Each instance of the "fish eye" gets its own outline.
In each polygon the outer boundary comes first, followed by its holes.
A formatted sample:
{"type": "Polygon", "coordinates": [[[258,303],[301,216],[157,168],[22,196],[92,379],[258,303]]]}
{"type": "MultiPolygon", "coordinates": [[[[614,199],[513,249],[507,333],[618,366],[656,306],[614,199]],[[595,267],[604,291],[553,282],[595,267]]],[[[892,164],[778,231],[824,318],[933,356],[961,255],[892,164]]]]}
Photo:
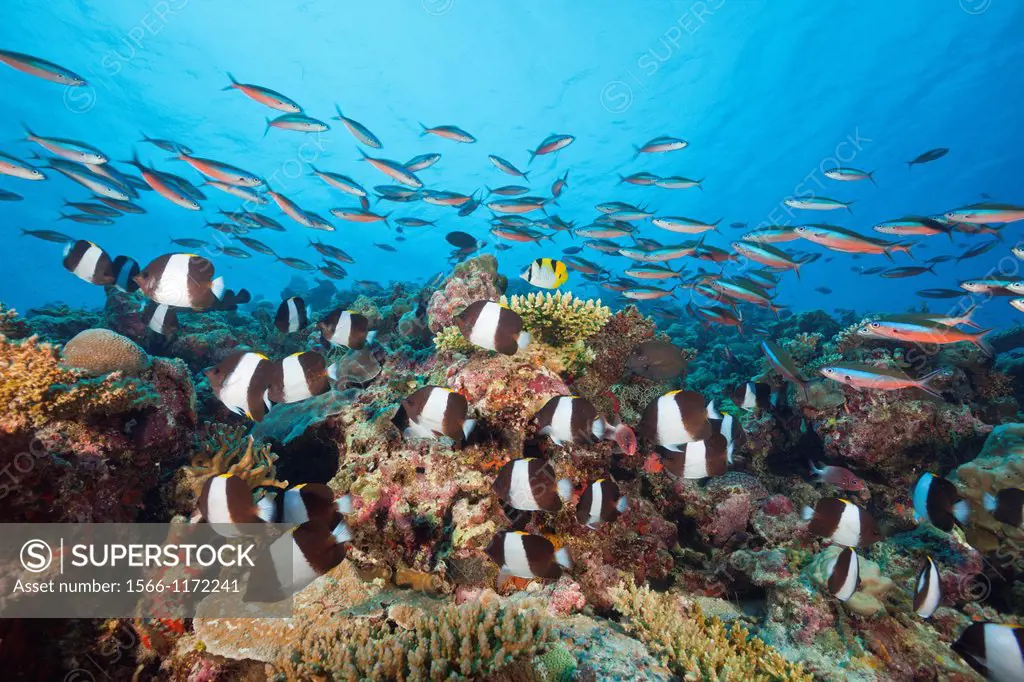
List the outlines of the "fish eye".
{"type": "Polygon", "coordinates": [[[879,326],[881,325],[877,322],[872,322],[871,324],[870,322],[870,327],[875,328],[881,327],[879,326]]]}

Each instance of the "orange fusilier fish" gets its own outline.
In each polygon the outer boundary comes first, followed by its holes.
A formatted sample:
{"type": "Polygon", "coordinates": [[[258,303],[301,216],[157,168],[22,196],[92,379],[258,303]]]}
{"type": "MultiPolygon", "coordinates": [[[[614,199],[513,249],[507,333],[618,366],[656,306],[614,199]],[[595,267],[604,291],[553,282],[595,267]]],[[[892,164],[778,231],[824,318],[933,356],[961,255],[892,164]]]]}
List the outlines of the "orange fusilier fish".
{"type": "Polygon", "coordinates": [[[289,98],[268,88],[256,85],[239,83],[229,72],[228,74],[231,84],[222,90],[238,89],[253,100],[271,108],[288,113],[300,113],[303,108],[289,98]]]}
{"type": "Polygon", "coordinates": [[[547,200],[540,197],[525,197],[521,198],[490,202],[486,204],[489,209],[497,213],[512,214],[521,214],[543,209],[547,200]]]}
{"type": "Polygon", "coordinates": [[[767,243],[759,242],[736,241],[730,244],[735,252],[760,264],[776,269],[793,270],[799,279],[799,269],[802,263],[783,251],[767,243]]]}
{"type": "Polygon", "coordinates": [[[709,323],[715,323],[727,326],[733,326],[737,328],[741,334],[743,333],[742,318],[731,310],[720,306],[709,306],[705,307],[697,306],[692,306],[687,304],[687,313],[701,320],[703,326],[707,327],[709,323]]]}
{"type": "Polygon", "coordinates": [[[967,310],[959,314],[923,313],[914,313],[894,314],[881,316],[881,319],[893,321],[926,321],[935,322],[949,326],[964,325],[979,329],[981,327],[972,321],[972,317],[977,308],[977,305],[971,305],[967,310]]]}
{"type": "Polygon", "coordinates": [[[179,150],[177,158],[186,162],[202,174],[213,179],[232,185],[247,187],[255,187],[264,185],[264,181],[257,176],[242,169],[217,161],[189,155],[179,150]]]}
{"type": "Polygon", "coordinates": [[[944,217],[951,221],[972,224],[1000,224],[1024,220],[1024,206],[1017,206],[1005,204],[989,203],[980,203],[956,210],[947,212],[944,217]]]}
{"type": "Polygon", "coordinates": [[[400,163],[387,159],[371,157],[360,149],[360,153],[363,159],[379,171],[396,181],[402,184],[415,189],[420,189],[424,186],[417,176],[400,163]]]}
{"type": "Polygon", "coordinates": [[[941,345],[963,342],[972,343],[988,355],[993,355],[992,347],[983,339],[992,329],[985,329],[975,332],[970,332],[937,322],[928,321],[878,320],[869,323],[858,329],[857,333],[863,336],[880,338],[913,343],[923,343],[941,345]]]}
{"type": "Polygon", "coordinates": [[[802,238],[835,251],[850,253],[873,254],[883,254],[892,259],[892,251],[902,251],[909,255],[913,242],[904,243],[892,242],[868,237],[840,227],[831,225],[811,224],[796,227],[794,231],[802,238]]]}
{"type": "Polygon", "coordinates": [[[806,388],[809,380],[797,366],[793,358],[783,348],[773,341],[766,339],[761,342],[762,349],[772,367],[787,380],[797,385],[806,397],[806,388]]]}
{"type": "Polygon", "coordinates": [[[472,135],[459,127],[452,125],[443,125],[432,127],[427,126],[422,123],[419,124],[422,129],[420,136],[431,134],[453,141],[463,143],[476,143],[476,138],[472,135]]]}
{"type": "Polygon", "coordinates": [[[859,391],[864,390],[883,390],[887,391],[914,388],[922,390],[936,397],[941,398],[941,394],[929,385],[933,380],[943,374],[943,369],[936,370],[918,379],[913,379],[900,370],[859,363],[837,363],[820,368],[820,373],[827,378],[842,383],[859,391]]]}
{"type": "Polygon", "coordinates": [[[183,193],[175,185],[168,181],[163,174],[142,164],[137,155],[134,153],[130,163],[137,168],[146,184],[164,198],[179,206],[188,210],[199,211],[201,208],[197,201],[183,193]]]}
{"type": "Polygon", "coordinates": [[[536,156],[550,154],[565,148],[575,141],[575,136],[566,134],[551,134],[541,142],[536,149],[527,151],[530,155],[529,164],[533,161],[536,156]]]}
{"type": "Polygon", "coordinates": [[[82,78],[70,70],[48,61],[22,53],[4,50],[0,50],[0,61],[19,71],[53,82],[72,87],[84,86],[88,83],[82,78]]]}
{"type": "Polygon", "coordinates": [[[336,208],[329,211],[338,218],[352,222],[364,223],[381,222],[388,224],[388,218],[389,214],[380,215],[369,211],[355,208],[336,208]]]}

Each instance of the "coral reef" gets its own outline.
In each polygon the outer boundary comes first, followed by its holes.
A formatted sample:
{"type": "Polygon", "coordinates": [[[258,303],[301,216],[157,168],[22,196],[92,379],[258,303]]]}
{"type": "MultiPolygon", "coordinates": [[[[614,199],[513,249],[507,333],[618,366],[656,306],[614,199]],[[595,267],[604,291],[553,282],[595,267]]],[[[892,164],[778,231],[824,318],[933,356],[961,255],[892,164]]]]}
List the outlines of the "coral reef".
{"type": "Polygon", "coordinates": [[[454,317],[472,303],[479,300],[497,300],[503,293],[506,285],[505,278],[499,275],[497,259],[492,255],[481,255],[456,266],[437,291],[433,292],[427,305],[427,317],[429,328],[434,334],[454,324],[454,317]]]}
{"type": "Polygon", "coordinates": [[[1019,550],[1024,539],[1024,530],[999,522],[984,508],[983,499],[985,494],[995,495],[1000,490],[1013,487],[1024,488],[1024,423],[1010,423],[997,426],[987,438],[982,449],[976,458],[958,467],[950,479],[961,484],[961,494],[971,502],[971,516],[967,536],[973,546],[986,553],[995,553],[1000,560],[1010,559],[1017,570],[1024,570],[1024,559],[1019,550]]]}
{"type": "Polygon", "coordinates": [[[43,425],[48,421],[61,418],[83,420],[93,415],[116,414],[155,405],[156,397],[141,380],[112,374],[100,379],[86,379],[87,372],[67,368],[62,365],[57,347],[47,343],[41,343],[35,335],[20,342],[12,342],[0,335],[0,402],[2,418],[0,430],[12,433],[43,425]]]}
{"type": "MultiPolygon", "coordinates": [[[[564,293],[502,296],[506,284],[492,255],[460,264],[439,286],[317,287],[318,309],[341,307],[365,313],[379,334],[361,358],[324,346],[315,330],[283,335],[272,324],[273,303],[242,310],[181,314],[181,332],[166,340],[140,324],[138,296],[110,290],[98,314],[51,306],[23,318],[0,308],[0,468],[16,478],[0,481],[0,511],[7,521],[157,521],[194,516],[196,494],[208,476],[231,472],[256,489],[316,482],[352,499],[345,560],[296,595],[291,618],[233,619],[219,615],[237,596],[222,594],[204,601],[196,619],[173,622],[173,636],[161,636],[161,624],[111,620],[146,636],[129,673],[157,679],[330,679],[649,680],[976,679],[949,646],[972,619],[1012,622],[1024,606],[1019,530],[997,522],[982,508],[983,495],[1023,483],[1024,427],[1016,423],[1024,372],[1009,355],[995,365],[970,349],[945,349],[920,358],[903,346],[866,339],[850,330],[861,314],[744,312],[744,331],[703,327],[646,301],[616,310],[564,293]],[[631,457],[610,440],[557,445],[536,433],[533,416],[552,396],[586,396],[603,416],[635,427],[648,403],[671,389],[696,390],[737,422],[734,456],[727,474],[702,481],[673,480],[647,442],[631,457]],[[348,357],[360,371],[314,399],[274,406],[256,426],[225,409],[195,374],[237,349],[259,349],[274,357],[310,349],[324,353],[329,363],[348,357]],[[828,593],[824,568],[838,550],[809,533],[799,511],[835,495],[853,500],[875,519],[884,538],[860,550],[862,588],[845,604],[828,593]],[[476,427],[465,444],[403,436],[391,422],[401,401],[426,384],[448,387],[465,398],[476,427]],[[559,512],[516,512],[491,490],[496,474],[511,458],[542,457],[572,485],[559,512]],[[500,577],[485,549],[497,532],[512,528],[544,537],[570,554],[573,566],[557,580],[500,577]],[[471,347],[451,321],[466,305],[480,299],[501,300],[522,316],[534,340],[513,357],[471,347]],[[915,521],[909,489],[922,470],[949,477],[972,505],[969,523],[948,533],[915,521]],[[915,377],[938,368],[941,399],[914,391],[854,390],[817,375],[818,368],[842,360],[902,369],[915,377]],[[629,501],[626,510],[610,523],[582,526],[575,515],[586,485],[612,479],[629,501]],[[678,374],[658,381],[632,372],[626,361],[639,343],[668,340],[683,352],[678,374]],[[926,555],[935,561],[945,596],[928,622],[914,616],[912,587],[926,555]],[[812,379],[805,398],[767,365],[759,345],[762,337],[774,338],[812,379]],[[750,380],[769,383],[775,398],[751,411],[732,402],[733,388],[750,380]],[[809,475],[810,464],[849,467],[864,486],[850,491],[809,475]]],[[[66,658],[79,661],[91,648],[78,645],[66,658]]],[[[84,628],[69,639],[94,637],[97,627],[84,628]]],[[[288,290],[304,294],[310,287],[298,279],[288,290]]]]}

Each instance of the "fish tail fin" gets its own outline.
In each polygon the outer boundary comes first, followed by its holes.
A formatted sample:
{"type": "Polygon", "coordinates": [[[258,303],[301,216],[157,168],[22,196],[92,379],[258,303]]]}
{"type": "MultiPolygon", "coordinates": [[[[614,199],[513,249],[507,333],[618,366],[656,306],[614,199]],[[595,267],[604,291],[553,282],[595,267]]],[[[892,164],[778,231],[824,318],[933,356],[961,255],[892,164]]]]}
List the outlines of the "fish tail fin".
{"type": "Polygon", "coordinates": [[[334,382],[337,382],[338,378],[338,363],[333,363],[327,367],[326,372],[329,379],[334,382]]]}
{"type": "Polygon", "coordinates": [[[420,137],[424,136],[424,135],[428,134],[429,127],[422,123],[423,122],[418,122],[418,124],[421,128],[420,137]]]}
{"type": "Polygon", "coordinates": [[[337,120],[343,120],[344,118],[342,111],[337,103],[335,103],[335,109],[337,113],[337,117],[332,117],[337,120]]]}
{"type": "Polygon", "coordinates": [[[332,534],[338,544],[352,541],[353,536],[351,530],[347,524],[343,522],[339,522],[337,526],[333,529],[332,534]]]}
{"type": "Polygon", "coordinates": [[[63,220],[70,219],[69,215],[63,212],[59,212],[60,218],[57,219],[59,220],[63,220]]]}
{"type": "Polygon", "coordinates": [[[981,329],[980,325],[972,321],[973,314],[977,309],[977,304],[972,304],[968,309],[961,317],[959,323],[976,329],[981,329]]]}
{"type": "Polygon", "coordinates": [[[335,504],[339,512],[346,515],[351,513],[353,509],[353,499],[351,494],[347,494],[337,500],[335,504]]]}
{"type": "Polygon", "coordinates": [[[571,570],[573,565],[567,547],[562,547],[555,552],[555,558],[556,562],[567,570],[571,570]]]}
{"type": "Polygon", "coordinates": [[[720,218],[711,224],[712,230],[720,233],[719,225],[722,221],[722,219],[720,218]]]}
{"type": "Polygon", "coordinates": [[[529,332],[525,331],[521,331],[518,338],[517,343],[519,349],[525,349],[529,345],[531,340],[531,336],[529,332]]]}
{"type": "Polygon", "coordinates": [[[573,491],[573,485],[570,479],[564,478],[557,481],[556,486],[558,497],[564,502],[568,502],[571,500],[573,491]]]}
{"type": "Polygon", "coordinates": [[[990,328],[981,330],[970,336],[970,342],[979,348],[985,354],[991,358],[994,354],[994,350],[991,345],[984,337],[994,329],[990,328]]]}
{"type": "Polygon", "coordinates": [[[931,382],[945,373],[942,369],[937,369],[920,378],[917,382],[917,387],[921,390],[937,398],[942,398],[941,393],[931,386],[931,382]]]}
{"type": "Polygon", "coordinates": [[[825,468],[818,468],[812,459],[808,459],[808,463],[810,470],[811,475],[818,476],[822,476],[825,472],[825,468]]]}
{"type": "Polygon", "coordinates": [[[813,518],[814,514],[814,509],[808,506],[804,506],[801,512],[801,518],[805,521],[809,521],[813,518]]]}
{"type": "Polygon", "coordinates": [[[264,139],[266,137],[268,133],[271,126],[271,120],[269,117],[265,117],[266,126],[263,135],[264,139]]]}
{"type": "Polygon", "coordinates": [[[25,140],[29,140],[33,137],[35,137],[35,135],[28,125],[22,121],[21,124],[26,134],[25,140]]]}
{"type": "Polygon", "coordinates": [[[952,512],[956,520],[962,525],[966,525],[970,517],[970,507],[967,500],[961,499],[953,505],[952,512]]]}
{"type": "Polygon", "coordinates": [[[641,152],[641,148],[636,145],[633,145],[634,152],[633,159],[634,160],[638,157],[641,152]]]}
{"type": "Polygon", "coordinates": [[[369,344],[374,342],[378,334],[377,330],[372,330],[367,333],[366,343],[369,344]]]}
{"type": "Polygon", "coordinates": [[[229,90],[235,88],[239,83],[235,78],[231,72],[227,72],[226,74],[230,81],[230,85],[223,87],[222,90],[223,91],[229,90]]]}
{"type": "Polygon", "coordinates": [[[620,497],[616,504],[616,510],[620,513],[624,513],[629,507],[628,496],[622,495],[624,496],[620,497]]]}
{"type": "Polygon", "coordinates": [[[877,183],[874,178],[874,174],[878,171],[872,171],[868,173],[867,172],[867,177],[872,184],[877,187],[877,183]]]}
{"type": "MultiPolygon", "coordinates": [[[[535,152],[531,150],[527,150],[530,155],[530,158],[528,162],[528,165],[532,163],[532,162],[536,156],[535,152]]],[[[525,178],[525,173],[524,176],[525,178]]]]}
{"type": "Polygon", "coordinates": [[[853,203],[856,203],[854,201],[850,201],[845,204],[845,207],[848,212],[852,215],[853,215],[852,207],[851,207],[853,203]]]}
{"type": "Polygon", "coordinates": [[[211,291],[215,297],[219,300],[223,297],[225,289],[225,283],[223,277],[218,277],[211,281],[211,291]]]}
{"type": "Polygon", "coordinates": [[[620,173],[618,174],[617,174],[619,179],[618,184],[623,184],[621,183],[625,182],[625,177],[620,173]]]}
{"type": "Polygon", "coordinates": [[[463,433],[464,440],[468,440],[474,429],[477,423],[477,419],[465,419],[463,423],[462,433],[463,433]]]}
{"type": "Polygon", "coordinates": [[[996,510],[997,504],[997,498],[993,495],[986,492],[982,499],[982,505],[985,510],[991,513],[996,510]]]}
{"type": "Polygon", "coordinates": [[[257,516],[265,522],[272,523],[275,515],[276,501],[276,493],[270,492],[263,496],[257,503],[257,516]]]}

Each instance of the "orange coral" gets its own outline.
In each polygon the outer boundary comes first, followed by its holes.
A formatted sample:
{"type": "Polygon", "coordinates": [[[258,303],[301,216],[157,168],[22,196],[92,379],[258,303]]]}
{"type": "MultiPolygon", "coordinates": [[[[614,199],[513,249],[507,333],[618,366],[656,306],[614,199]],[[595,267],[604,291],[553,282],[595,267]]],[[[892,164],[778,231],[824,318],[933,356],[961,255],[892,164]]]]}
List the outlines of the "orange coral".
{"type": "Polygon", "coordinates": [[[156,404],[156,395],[143,382],[114,373],[100,379],[86,379],[81,372],[61,366],[57,347],[47,343],[40,343],[36,335],[20,342],[12,342],[0,334],[0,415],[0,430],[9,433],[41,426],[51,420],[66,418],[82,419],[93,414],[113,414],[156,404]]]}

